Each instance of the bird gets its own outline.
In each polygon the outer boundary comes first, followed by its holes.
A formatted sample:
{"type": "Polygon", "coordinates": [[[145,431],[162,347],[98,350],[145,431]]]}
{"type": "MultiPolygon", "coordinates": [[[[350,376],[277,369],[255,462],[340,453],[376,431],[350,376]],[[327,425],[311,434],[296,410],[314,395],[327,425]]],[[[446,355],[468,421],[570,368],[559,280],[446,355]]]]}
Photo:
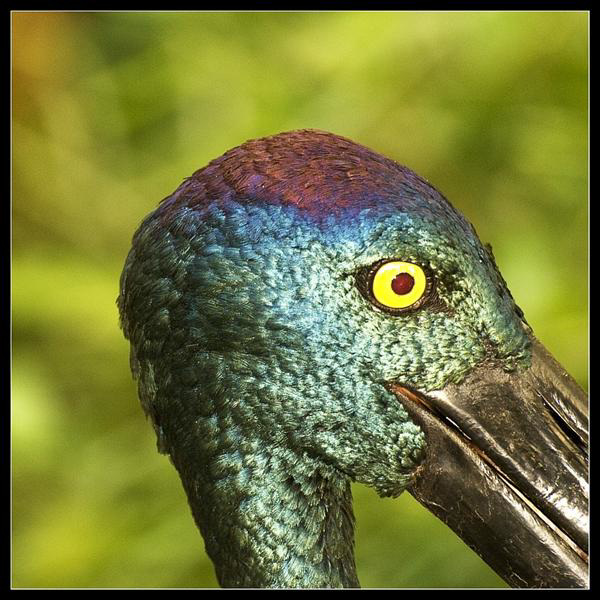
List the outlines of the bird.
{"type": "Polygon", "coordinates": [[[448,525],[513,587],[587,587],[587,395],[537,340],[498,269],[491,247],[481,242],[472,224],[430,183],[403,165],[347,138],[326,131],[302,129],[250,140],[228,151],[188,177],[144,219],[134,235],[121,277],[118,304],[121,326],[130,344],[130,363],[141,403],[156,433],[159,452],[166,453],[177,470],[220,585],[232,588],[322,588],[359,587],[354,555],[354,521],[350,483],[361,482],[383,496],[396,497],[406,490],[448,525]]]}

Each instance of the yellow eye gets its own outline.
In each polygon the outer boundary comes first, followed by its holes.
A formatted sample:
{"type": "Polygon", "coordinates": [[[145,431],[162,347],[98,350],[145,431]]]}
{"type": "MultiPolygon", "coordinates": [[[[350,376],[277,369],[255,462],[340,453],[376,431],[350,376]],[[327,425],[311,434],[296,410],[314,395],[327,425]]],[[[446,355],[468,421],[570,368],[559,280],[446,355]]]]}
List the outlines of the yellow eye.
{"type": "Polygon", "coordinates": [[[427,278],[422,268],[413,263],[397,261],[391,261],[381,265],[375,273],[372,279],[372,293],[376,300],[385,307],[396,309],[409,308],[420,300],[424,295],[427,289],[427,278]]]}

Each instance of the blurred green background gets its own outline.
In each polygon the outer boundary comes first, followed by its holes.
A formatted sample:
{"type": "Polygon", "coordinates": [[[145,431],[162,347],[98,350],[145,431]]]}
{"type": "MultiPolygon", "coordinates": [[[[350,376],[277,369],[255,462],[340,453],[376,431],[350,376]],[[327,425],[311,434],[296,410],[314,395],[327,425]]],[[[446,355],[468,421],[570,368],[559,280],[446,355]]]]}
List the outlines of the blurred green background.
{"type": "MultiPolygon", "coordinates": [[[[350,137],[411,167],[439,188],[474,224],[483,241],[492,243],[499,267],[536,333],[582,385],[587,386],[587,264],[588,14],[581,12],[359,13],[16,13],[12,13],[12,171],[12,334],[12,581],[14,587],[208,587],[217,585],[174,469],[155,449],[154,433],[142,414],[128,367],[128,347],[119,330],[116,304],[119,276],[133,233],[141,219],[193,171],[244,140],[295,128],[320,128],[350,137]]],[[[382,500],[365,487],[355,485],[358,571],[363,587],[502,587],[503,582],[446,528],[405,494],[399,500],[382,500]]]]}

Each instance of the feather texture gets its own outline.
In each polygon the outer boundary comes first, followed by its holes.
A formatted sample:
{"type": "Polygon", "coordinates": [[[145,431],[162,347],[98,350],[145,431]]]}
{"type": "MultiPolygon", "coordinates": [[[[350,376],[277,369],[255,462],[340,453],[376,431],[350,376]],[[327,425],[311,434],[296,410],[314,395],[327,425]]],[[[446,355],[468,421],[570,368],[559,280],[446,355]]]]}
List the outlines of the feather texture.
{"type": "Polygon", "coordinates": [[[520,313],[495,266],[491,253],[480,243],[473,228],[437,190],[407,168],[346,139],[324,132],[304,130],[247,142],[194,173],[144,221],[137,232],[122,275],[119,305],[124,333],[131,342],[131,363],[144,409],[153,421],[161,451],[168,453],[179,472],[194,515],[223,586],[296,587],[358,586],[353,555],[353,522],[350,488],[352,479],[372,486],[382,495],[398,495],[407,486],[425,451],[424,436],[385,384],[400,380],[405,386],[428,390],[461,380],[473,366],[489,359],[511,369],[530,360],[530,348],[520,323],[520,313]],[[359,292],[360,272],[385,257],[420,263],[435,274],[435,289],[430,301],[420,309],[396,318],[377,309],[359,292]]]}

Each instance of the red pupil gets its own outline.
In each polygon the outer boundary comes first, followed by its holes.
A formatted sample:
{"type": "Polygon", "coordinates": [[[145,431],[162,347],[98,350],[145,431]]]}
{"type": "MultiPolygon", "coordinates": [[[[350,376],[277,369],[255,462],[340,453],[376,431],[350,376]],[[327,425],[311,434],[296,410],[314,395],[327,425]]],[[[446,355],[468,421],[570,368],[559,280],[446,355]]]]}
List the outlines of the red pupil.
{"type": "Polygon", "coordinates": [[[411,291],[413,287],[415,282],[413,277],[408,273],[400,273],[392,280],[391,285],[392,289],[395,293],[399,295],[403,295],[407,294],[411,291]]]}

